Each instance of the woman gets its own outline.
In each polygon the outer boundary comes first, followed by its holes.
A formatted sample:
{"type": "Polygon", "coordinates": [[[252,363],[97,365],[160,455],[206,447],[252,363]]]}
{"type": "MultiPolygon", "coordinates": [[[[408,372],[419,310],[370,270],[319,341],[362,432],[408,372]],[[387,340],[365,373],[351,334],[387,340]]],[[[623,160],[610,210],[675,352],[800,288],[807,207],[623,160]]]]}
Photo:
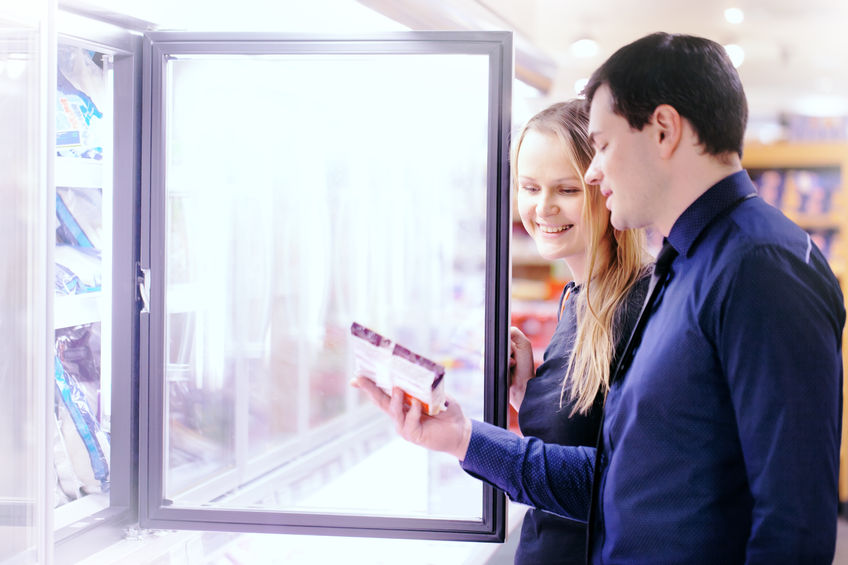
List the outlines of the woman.
{"type": "MultiPolygon", "coordinates": [[[[553,104],[530,119],[512,145],[512,181],[522,222],[544,259],[565,261],[573,276],[561,295],[558,325],[545,352],[542,364],[534,371],[532,355],[515,354],[530,349],[529,340],[516,328],[511,328],[511,371],[510,402],[517,411],[520,430],[526,437],[531,435],[553,444],[594,446],[597,438],[604,396],[608,387],[612,363],[625,344],[643,302],[650,272],[645,266],[642,232],[613,230],[601,191],[584,183],[584,175],[593,155],[587,136],[588,116],[581,100],[553,104]]],[[[515,559],[517,565],[585,562],[585,525],[530,508],[525,516],[515,559]]]]}
{"type": "MultiPolygon", "coordinates": [[[[587,135],[588,115],[581,100],[553,104],[530,119],[512,145],[512,180],[522,221],[543,258],[566,261],[574,279],[564,288],[559,307],[559,322],[544,355],[544,362],[535,370],[530,342],[517,328],[511,328],[510,402],[518,412],[520,432],[553,444],[594,446],[597,439],[601,413],[613,363],[626,343],[644,300],[650,273],[643,250],[644,235],[638,231],[615,231],[599,190],[584,183],[584,174],[593,157],[587,135]]],[[[516,565],[564,563],[584,563],[586,525],[531,508],[525,516],[515,560],[516,565]]],[[[393,401],[366,379],[353,379],[352,385],[365,390],[386,411],[394,417],[404,438],[428,448],[451,452],[470,426],[455,401],[440,416],[419,418],[420,406],[414,403],[408,418],[403,415],[399,397],[393,401]]]]}

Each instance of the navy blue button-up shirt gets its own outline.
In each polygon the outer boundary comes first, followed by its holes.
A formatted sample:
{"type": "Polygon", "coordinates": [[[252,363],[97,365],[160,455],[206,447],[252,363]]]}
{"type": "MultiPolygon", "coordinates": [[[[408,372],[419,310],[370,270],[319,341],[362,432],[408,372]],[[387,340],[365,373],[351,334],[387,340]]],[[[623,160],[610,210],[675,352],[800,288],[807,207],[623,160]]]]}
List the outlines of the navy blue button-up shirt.
{"type": "MultiPolygon", "coordinates": [[[[714,185],[679,217],[667,238],[679,253],[672,265],[669,281],[655,305],[628,372],[612,386],[606,400],[597,509],[593,508],[593,563],[769,563],[832,563],[835,544],[838,491],[842,373],[841,335],[846,316],[841,291],[823,256],[805,232],[760,198],[745,198],[755,190],[745,171],[737,172],[714,185]]],[[[462,468],[502,489],[515,500],[570,517],[586,519],[595,457],[594,449],[548,445],[535,438],[521,438],[495,427],[474,421],[471,443],[462,468]]]]}

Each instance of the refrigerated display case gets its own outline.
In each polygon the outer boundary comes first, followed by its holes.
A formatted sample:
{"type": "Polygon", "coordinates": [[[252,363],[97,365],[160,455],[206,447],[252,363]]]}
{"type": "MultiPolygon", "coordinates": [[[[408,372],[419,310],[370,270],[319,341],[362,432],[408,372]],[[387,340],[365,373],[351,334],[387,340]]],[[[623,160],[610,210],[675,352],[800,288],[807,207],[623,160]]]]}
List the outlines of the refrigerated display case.
{"type": "Polygon", "coordinates": [[[58,563],[79,558],[92,541],[83,535],[108,523],[115,527],[105,539],[121,539],[123,526],[136,520],[137,490],[137,294],[139,138],[140,39],[128,30],[73,14],[63,12],[56,32],[53,105],[50,114],[52,138],[50,161],[52,172],[52,267],[51,271],[52,337],[49,350],[50,368],[45,374],[49,397],[50,455],[48,462],[52,514],[51,537],[62,548],[55,559],[58,563]]]}
{"type": "MultiPolygon", "coordinates": [[[[506,425],[509,212],[507,152],[512,54],[511,35],[504,32],[420,32],[322,36],[254,33],[173,33],[131,29],[72,11],[63,14],[52,50],[54,66],[42,113],[48,121],[43,186],[36,191],[44,214],[29,256],[12,260],[42,269],[40,301],[46,301],[41,345],[31,343],[29,359],[40,357],[38,390],[27,392],[43,445],[27,452],[33,457],[22,469],[42,468],[41,501],[30,497],[19,507],[4,500],[4,514],[15,517],[25,508],[44,507],[43,520],[26,522],[34,539],[10,549],[9,557],[26,562],[78,562],[101,548],[162,529],[491,541],[504,540],[505,496],[462,472],[455,460],[411,446],[399,439],[388,420],[347,382],[354,375],[349,326],[357,321],[444,365],[446,387],[472,417],[506,425]]],[[[39,216],[32,202],[22,213],[39,216]]]]}

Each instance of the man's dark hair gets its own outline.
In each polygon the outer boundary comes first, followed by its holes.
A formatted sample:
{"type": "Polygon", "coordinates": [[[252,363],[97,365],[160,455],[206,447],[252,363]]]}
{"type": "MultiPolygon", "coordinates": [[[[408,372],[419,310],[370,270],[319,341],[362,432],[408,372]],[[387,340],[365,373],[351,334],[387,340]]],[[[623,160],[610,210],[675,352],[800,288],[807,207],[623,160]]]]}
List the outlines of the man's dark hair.
{"type": "Polygon", "coordinates": [[[611,94],[613,112],[624,117],[632,128],[639,130],[649,123],[656,106],[667,104],[675,108],[679,114],[690,122],[707,153],[717,156],[732,151],[742,156],[743,139],[748,117],[747,103],[740,78],[723,47],[713,41],[699,37],[658,32],[644,37],[619,49],[592,74],[584,91],[589,105],[600,86],[607,85],[611,94]]]}

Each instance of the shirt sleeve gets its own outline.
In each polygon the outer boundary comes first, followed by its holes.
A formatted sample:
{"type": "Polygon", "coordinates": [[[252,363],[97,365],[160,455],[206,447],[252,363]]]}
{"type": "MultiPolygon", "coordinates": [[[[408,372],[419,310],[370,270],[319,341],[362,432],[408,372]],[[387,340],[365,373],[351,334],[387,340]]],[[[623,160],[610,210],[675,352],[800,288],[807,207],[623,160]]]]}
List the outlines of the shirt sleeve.
{"type": "Polygon", "coordinates": [[[514,501],[585,523],[587,519],[591,496],[591,488],[595,455],[595,448],[556,445],[547,443],[533,437],[521,437],[511,432],[487,423],[472,420],[472,433],[468,450],[461,464],[465,471],[501,489],[514,501]]]}
{"type": "Polygon", "coordinates": [[[746,552],[746,563],[829,563],[835,544],[837,513],[842,383],[841,334],[845,314],[839,290],[816,249],[811,257],[796,257],[782,249],[758,248],[739,260],[736,276],[730,281],[716,322],[717,341],[737,420],[740,445],[752,497],[752,525],[746,552]]]}

